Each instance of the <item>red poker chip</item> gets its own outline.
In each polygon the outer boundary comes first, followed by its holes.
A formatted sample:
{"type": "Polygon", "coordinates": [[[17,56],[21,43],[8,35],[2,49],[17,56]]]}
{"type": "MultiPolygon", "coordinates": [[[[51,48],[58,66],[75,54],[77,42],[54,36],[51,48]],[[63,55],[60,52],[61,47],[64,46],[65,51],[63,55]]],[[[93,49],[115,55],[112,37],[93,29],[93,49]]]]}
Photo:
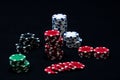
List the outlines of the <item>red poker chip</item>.
{"type": "Polygon", "coordinates": [[[57,48],[57,46],[51,46],[47,44],[45,44],[45,49],[52,50],[56,50],[57,48]]]}
{"type": "Polygon", "coordinates": [[[64,64],[63,63],[59,63],[58,64],[60,67],[61,68],[57,71],[61,72],[64,72],[66,69],[64,64]]]}
{"type": "Polygon", "coordinates": [[[78,52],[89,53],[89,52],[93,52],[93,47],[89,46],[81,46],[80,48],[79,46],[78,52]]]}
{"type": "Polygon", "coordinates": [[[64,67],[64,70],[70,71],[72,67],[69,65],[72,63],[68,62],[64,62],[62,63],[64,67]]]}
{"type": "Polygon", "coordinates": [[[58,46],[54,45],[51,45],[45,44],[45,49],[54,50],[58,49],[57,50],[61,49],[59,46],[58,48],[59,44],[58,46]]]}
{"type": "Polygon", "coordinates": [[[45,71],[45,72],[49,74],[57,74],[57,72],[54,72],[50,66],[49,66],[43,70],[45,71]]]}
{"type": "Polygon", "coordinates": [[[79,62],[71,61],[72,65],[76,68],[78,69],[82,69],[86,66],[85,65],[79,62]]]}
{"type": "Polygon", "coordinates": [[[51,42],[50,40],[47,42],[45,43],[48,44],[49,46],[53,46],[53,45],[57,47],[59,47],[63,46],[63,38],[61,36],[58,38],[59,39],[54,42],[51,42]]]}
{"type": "Polygon", "coordinates": [[[53,64],[50,66],[54,68],[51,68],[56,71],[59,71],[60,70],[62,66],[61,66],[58,64],[53,64]]]}
{"type": "Polygon", "coordinates": [[[63,38],[61,36],[58,41],[56,41],[55,45],[58,46],[63,46],[63,38]]]}
{"type": "Polygon", "coordinates": [[[44,32],[45,40],[47,42],[54,42],[58,40],[60,36],[60,32],[57,30],[48,30],[44,32]]]}
{"type": "Polygon", "coordinates": [[[47,36],[51,36],[49,37],[55,36],[59,36],[60,34],[61,33],[57,30],[48,30],[46,31],[45,31],[44,35],[47,36]]]}
{"type": "Polygon", "coordinates": [[[48,55],[59,56],[59,55],[63,55],[64,54],[63,50],[49,50],[45,49],[45,53],[48,55]]]}
{"type": "Polygon", "coordinates": [[[94,50],[95,53],[100,54],[105,54],[109,52],[109,49],[105,47],[96,47],[94,50]]]}

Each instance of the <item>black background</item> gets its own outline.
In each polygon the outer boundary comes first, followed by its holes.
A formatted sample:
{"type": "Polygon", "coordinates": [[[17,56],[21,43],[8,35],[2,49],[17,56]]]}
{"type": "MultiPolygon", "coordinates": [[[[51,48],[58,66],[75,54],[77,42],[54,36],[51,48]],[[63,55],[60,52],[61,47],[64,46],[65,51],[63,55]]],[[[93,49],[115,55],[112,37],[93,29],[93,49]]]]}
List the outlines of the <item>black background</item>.
{"type": "Polygon", "coordinates": [[[112,43],[112,12],[112,2],[111,0],[107,1],[97,0],[81,0],[77,1],[77,0],[68,1],[63,0],[45,1],[47,0],[41,1],[36,1],[28,0],[30,1],[16,2],[0,2],[0,80],[111,80],[118,80],[120,74],[119,73],[119,68],[117,55],[118,53],[114,51],[112,43]],[[51,16],[56,13],[63,13],[67,15],[68,19],[68,30],[72,31],[76,31],[79,32],[80,36],[83,40],[82,46],[83,45],[89,45],[94,47],[101,46],[105,46],[109,48],[110,48],[110,57],[106,60],[97,60],[93,58],[87,59],[80,59],[77,53],[77,49],[69,49],[65,47],[64,48],[64,58],[60,61],[51,61],[44,57],[44,36],[43,34],[45,30],[51,29],[51,16]],[[21,33],[25,33],[28,32],[35,33],[37,37],[39,37],[41,41],[41,46],[39,49],[35,50],[30,53],[26,55],[31,64],[31,71],[27,73],[23,74],[17,74],[13,73],[8,70],[9,66],[9,59],[8,59],[11,54],[16,53],[15,47],[14,44],[18,42],[19,37],[21,33]],[[44,68],[47,66],[53,64],[51,63],[56,63],[66,61],[73,61],[71,60],[79,61],[85,64],[86,68],[82,71],[78,70],[70,72],[59,73],[58,75],[49,75],[44,72],[44,68]]]}

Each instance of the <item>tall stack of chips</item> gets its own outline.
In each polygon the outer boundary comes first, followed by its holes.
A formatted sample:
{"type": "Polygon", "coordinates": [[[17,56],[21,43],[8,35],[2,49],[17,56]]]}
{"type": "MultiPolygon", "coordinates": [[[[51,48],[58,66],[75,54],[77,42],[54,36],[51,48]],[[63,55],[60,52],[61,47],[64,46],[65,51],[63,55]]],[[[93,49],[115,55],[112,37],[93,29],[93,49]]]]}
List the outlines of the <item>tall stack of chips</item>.
{"type": "Polygon", "coordinates": [[[48,57],[50,60],[54,60],[58,59],[58,60],[62,59],[63,55],[63,50],[61,50],[61,48],[63,45],[63,39],[60,35],[60,32],[57,30],[47,30],[46,32],[45,30],[44,37],[45,35],[45,40],[46,44],[45,45],[45,52],[48,57]]]}
{"type": "Polygon", "coordinates": [[[79,36],[79,33],[78,33],[74,31],[68,31],[64,33],[63,37],[65,42],[66,42],[66,46],[69,48],[78,48],[81,44],[82,40],[79,36]]]}
{"type": "Polygon", "coordinates": [[[15,44],[17,52],[24,53],[28,53],[33,49],[38,48],[40,45],[40,39],[35,37],[35,34],[29,33],[24,33],[26,34],[21,34],[19,41],[20,42],[15,44]]]}
{"type": "Polygon", "coordinates": [[[55,30],[59,30],[61,35],[63,35],[63,33],[67,31],[67,16],[64,14],[54,14],[52,17],[52,29],[55,30]]]}
{"type": "Polygon", "coordinates": [[[29,61],[27,59],[26,61],[26,56],[22,54],[12,54],[9,58],[10,62],[9,63],[12,70],[17,73],[21,73],[28,72],[30,65],[29,61]]]}

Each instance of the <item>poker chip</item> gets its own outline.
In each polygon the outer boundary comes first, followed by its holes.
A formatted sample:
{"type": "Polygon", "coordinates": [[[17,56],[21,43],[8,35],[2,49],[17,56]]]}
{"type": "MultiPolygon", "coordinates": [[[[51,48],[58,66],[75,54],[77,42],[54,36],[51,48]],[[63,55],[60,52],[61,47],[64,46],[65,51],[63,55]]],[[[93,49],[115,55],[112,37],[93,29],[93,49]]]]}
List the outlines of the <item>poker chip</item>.
{"type": "Polygon", "coordinates": [[[52,17],[52,29],[54,30],[58,30],[59,31],[61,36],[65,33],[64,32],[68,31],[67,30],[67,15],[63,14],[54,14],[52,17]]]}
{"type": "Polygon", "coordinates": [[[26,60],[26,56],[22,54],[12,54],[9,58],[10,62],[9,60],[10,68],[13,72],[20,73],[28,72],[30,67],[30,64],[28,60],[26,60]]]}
{"type": "Polygon", "coordinates": [[[58,72],[53,71],[51,66],[49,66],[45,68],[44,71],[49,74],[57,74],[58,72]]]}
{"type": "Polygon", "coordinates": [[[19,41],[21,44],[26,45],[30,44],[34,39],[35,38],[35,34],[29,33],[24,33],[26,34],[21,34],[19,41]]]}
{"type": "Polygon", "coordinates": [[[66,46],[69,48],[77,48],[81,46],[82,40],[79,36],[79,33],[78,33],[74,31],[68,31],[64,33],[63,38],[66,43],[66,46]]]}
{"type": "Polygon", "coordinates": [[[70,71],[73,67],[72,65],[71,67],[71,62],[64,62],[62,63],[64,67],[65,72],[66,71],[70,71]]]}
{"type": "Polygon", "coordinates": [[[73,70],[80,69],[78,70],[86,68],[85,67],[85,65],[79,62],[75,61],[70,61],[72,62],[65,62],[61,63],[61,62],[56,64],[52,64],[52,65],[45,68],[44,71],[48,73],[49,74],[56,74],[56,73],[68,71],[73,70]]]}
{"type": "Polygon", "coordinates": [[[73,61],[71,61],[71,65],[75,65],[74,66],[73,68],[82,69],[86,66],[85,65],[79,62],[73,61]]]}
{"type": "Polygon", "coordinates": [[[93,47],[89,46],[82,46],[78,48],[78,55],[82,58],[83,57],[90,58],[92,55],[93,51],[93,47]]]}
{"type": "Polygon", "coordinates": [[[48,30],[44,32],[45,40],[47,42],[53,43],[58,40],[60,36],[60,32],[57,30],[48,30]]]}
{"type": "Polygon", "coordinates": [[[21,43],[17,43],[15,44],[17,52],[24,53],[29,53],[31,50],[31,45],[22,45],[21,43]]]}
{"type": "Polygon", "coordinates": [[[79,38],[79,34],[77,32],[73,31],[66,31],[68,32],[64,33],[64,37],[63,35],[65,41],[68,42],[74,42],[78,40],[79,38]]]}
{"type": "Polygon", "coordinates": [[[107,58],[109,55],[109,49],[105,47],[96,47],[94,50],[94,57],[97,59],[107,59],[107,58]]]}
{"type": "Polygon", "coordinates": [[[52,69],[53,70],[57,72],[58,72],[62,71],[63,67],[59,64],[53,64],[51,65],[52,69]]]}

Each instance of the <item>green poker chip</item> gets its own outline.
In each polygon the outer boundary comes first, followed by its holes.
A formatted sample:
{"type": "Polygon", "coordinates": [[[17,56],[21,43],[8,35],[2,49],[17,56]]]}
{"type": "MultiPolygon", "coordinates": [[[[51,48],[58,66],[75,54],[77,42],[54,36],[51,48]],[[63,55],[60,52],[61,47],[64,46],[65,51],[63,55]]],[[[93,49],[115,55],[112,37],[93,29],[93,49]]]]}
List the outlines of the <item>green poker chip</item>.
{"type": "Polygon", "coordinates": [[[30,66],[30,63],[27,59],[24,63],[25,68],[26,66],[30,66]]]}
{"type": "Polygon", "coordinates": [[[22,61],[26,59],[26,56],[22,54],[14,54],[9,57],[10,60],[15,62],[18,61],[22,61]]]}

